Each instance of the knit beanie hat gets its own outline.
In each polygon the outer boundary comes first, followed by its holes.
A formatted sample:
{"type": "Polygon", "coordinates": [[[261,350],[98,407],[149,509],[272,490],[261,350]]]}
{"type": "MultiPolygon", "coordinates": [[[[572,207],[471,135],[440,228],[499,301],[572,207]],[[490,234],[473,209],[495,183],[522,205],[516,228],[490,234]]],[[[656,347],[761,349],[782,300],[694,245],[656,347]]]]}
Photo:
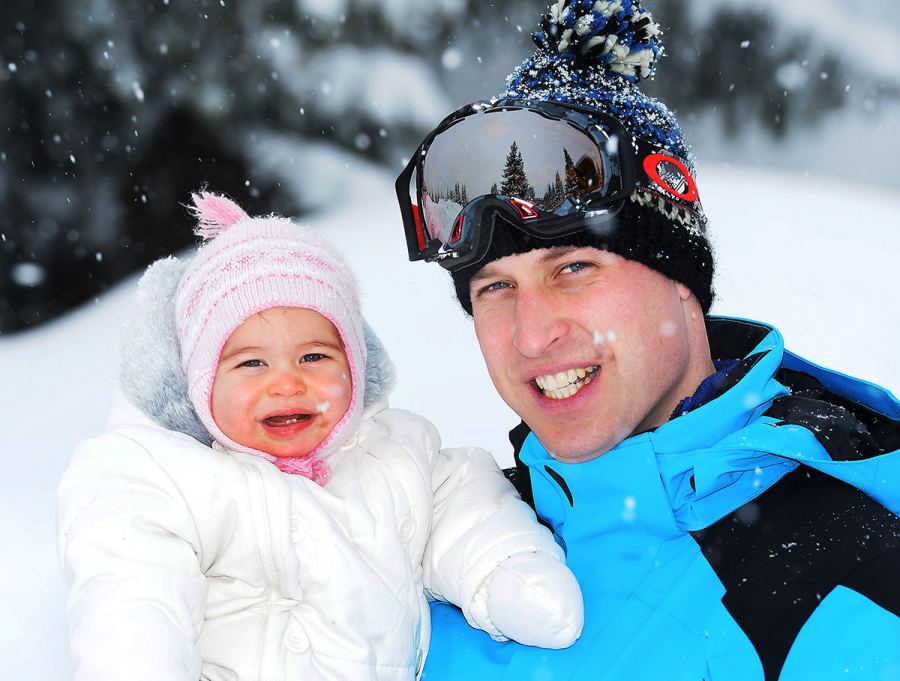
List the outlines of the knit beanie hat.
{"type": "MultiPolygon", "coordinates": [[[[593,108],[617,118],[632,136],[647,139],[677,158],[693,180],[695,173],[693,161],[675,117],[662,103],[641,92],[637,81],[653,75],[656,61],[663,52],[659,27],[636,0],[558,0],[542,17],[539,31],[532,35],[538,49],[522,62],[507,79],[507,89],[499,97],[521,100],[558,102],[593,108]]],[[[663,181],[654,186],[635,189],[613,221],[559,238],[538,239],[498,220],[489,251],[480,262],[452,273],[456,294],[465,311],[473,313],[468,284],[474,274],[487,263],[506,256],[554,246],[591,246],[618,254],[641,263],[690,288],[706,313],[712,304],[713,255],[706,233],[706,218],[698,199],[689,205],[678,199],[683,172],[663,166],[656,170],[663,181]]]]}
{"type": "Polygon", "coordinates": [[[239,206],[222,196],[206,192],[193,195],[193,210],[199,223],[195,233],[205,239],[183,273],[175,294],[176,327],[188,394],[200,421],[220,446],[266,458],[283,471],[303,475],[325,485],[329,469],[324,459],[355,432],[362,415],[366,347],[357,285],[348,264],[332,246],[305,228],[278,216],[250,218],[239,206]],[[239,444],[225,435],[216,423],[211,412],[212,388],[222,348],[235,329],[253,315],[273,307],[309,308],[323,315],[334,325],[342,341],[351,372],[352,394],[348,409],[331,432],[311,453],[302,457],[277,457],[239,444]]]}

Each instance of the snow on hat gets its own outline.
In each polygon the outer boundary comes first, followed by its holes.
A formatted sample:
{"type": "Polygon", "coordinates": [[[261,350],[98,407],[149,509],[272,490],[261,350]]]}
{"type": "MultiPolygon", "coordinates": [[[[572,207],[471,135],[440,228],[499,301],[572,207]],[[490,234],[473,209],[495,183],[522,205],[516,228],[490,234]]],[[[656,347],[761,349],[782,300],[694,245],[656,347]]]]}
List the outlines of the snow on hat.
{"type": "MultiPolygon", "coordinates": [[[[538,48],[507,77],[507,89],[497,97],[523,100],[561,102],[594,108],[618,118],[632,136],[645,138],[680,159],[692,177],[696,175],[693,161],[675,117],[661,102],[642,93],[637,82],[653,75],[657,59],[662,55],[659,26],[636,0],[559,0],[541,17],[540,28],[532,37],[538,48]]],[[[471,314],[469,282],[478,269],[492,260],[533,249],[559,245],[595,246],[637,261],[690,288],[706,313],[712,304],[713,255],[706,233],[706,218],[698,199],[690,211],[666,197],[665,192],[641,187],[631,194],[611,230],[608,225],[600,232],[587,231],[551,240],[536,240],[515,229],[495,234],[490,250],[480,264],[452,273],[457,295],[464,308],[471,314]]]]}
{"type": "Polygon", "coordinates": [[[193,195],[193,210],[199,222],[196,233],[204,239],[180,280],[175,295],[176,326],[183,370],[188,384],[188,394],[201,422],[217,442],[226,447],[266,458],[285,472],[303,475],[325,485],[329,470],[324,459],[346,440],[345,434],[354,432],[362,416],[366,348],[357,284],[347,263],[332,246],[305,228],[279,216],[249,217],[239,206],[223,196],[204,192],[193,195]],[[319,312],[335,326],[342,341],[351,372],[352,398],[347,411],[324,441],[305,457],[276,457],[242,445],[228,438],[216,424],[211,412],[212,387],[221,351],[233,331],[250,317],[273,306],[307,308],[319,312]]]}

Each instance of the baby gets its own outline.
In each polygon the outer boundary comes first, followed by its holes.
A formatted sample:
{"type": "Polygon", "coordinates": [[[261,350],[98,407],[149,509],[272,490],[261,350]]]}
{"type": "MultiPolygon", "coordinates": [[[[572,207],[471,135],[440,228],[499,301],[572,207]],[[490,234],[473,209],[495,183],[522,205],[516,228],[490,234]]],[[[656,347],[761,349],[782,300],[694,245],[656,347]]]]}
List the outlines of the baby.
{"type": "Polygon", "coordinates": [[[79,445],[59,486],[60,555],[71,590],[68,606],[71,648],[77,681],[178,681],[412,679],[420,674],[431,634],[427,596],[459,605],[469,622],[495,638],[551,648],[567,647],[579,637],[583,620],[581,593],[555,541],[516,494],[487,452],[474,448],[442,449],[435,427],[418,415],[386,406],[392,371],[383,349],[363,321],[355,281],[341,255],[316,235],[281,217],[252,218],[226,198],[203,192],[193,198],[204,242],[186,265],[171,257],[155,263],[143,277],[122,337],[121,402],[111,417],[110,432],[79,445]]]}

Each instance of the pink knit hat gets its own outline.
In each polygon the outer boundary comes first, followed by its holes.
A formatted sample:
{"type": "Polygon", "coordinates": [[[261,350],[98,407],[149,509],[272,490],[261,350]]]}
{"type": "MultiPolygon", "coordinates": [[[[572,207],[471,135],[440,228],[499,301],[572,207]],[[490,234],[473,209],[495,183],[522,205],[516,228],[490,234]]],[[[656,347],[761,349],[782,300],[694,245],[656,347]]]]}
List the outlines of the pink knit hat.
{"type": "Polygon", "coordinates": [[[237,204],[222,196],[204,192],[193,195],[193,210],[199,221],[196,233],[205,240],[185,270],[175,293],[176,326],[188,393],[198,417],[213,438],[227,448],[264,457],[286,472],[304,475],[324,486],[330,473],[324,459],[346,441],[359,425],[362,414],[366,350],[357,284],[348,265],[332,246],[305,228],[278,216],[250,218],[237,204]],[[294,458],[278,457],[244,446],[228,438],[215,423],[211,410],[212,387],[222,347],[235,329],[254,314],[273,307],[295,307],[315,310],[332,322],[341,337],[351,372],[352,395],[348,410],[323,442],[307,456],[294,458]]]}

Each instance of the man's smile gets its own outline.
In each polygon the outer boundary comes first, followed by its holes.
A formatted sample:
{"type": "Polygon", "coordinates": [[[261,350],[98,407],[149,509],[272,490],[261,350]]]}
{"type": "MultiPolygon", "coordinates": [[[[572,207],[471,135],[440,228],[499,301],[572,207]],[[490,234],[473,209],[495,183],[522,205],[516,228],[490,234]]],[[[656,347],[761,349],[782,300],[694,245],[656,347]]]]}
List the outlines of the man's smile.
{"type": "Polygon", "coordinates": [[[556,400],[561,400],[573,396],[594,379],[595,373],[600,367],[599,365],[591,365],[586,367],[573,368],[553,374],[540,375],[534,378],[534,382],[541,391],[545,397],[556,400]]]}

